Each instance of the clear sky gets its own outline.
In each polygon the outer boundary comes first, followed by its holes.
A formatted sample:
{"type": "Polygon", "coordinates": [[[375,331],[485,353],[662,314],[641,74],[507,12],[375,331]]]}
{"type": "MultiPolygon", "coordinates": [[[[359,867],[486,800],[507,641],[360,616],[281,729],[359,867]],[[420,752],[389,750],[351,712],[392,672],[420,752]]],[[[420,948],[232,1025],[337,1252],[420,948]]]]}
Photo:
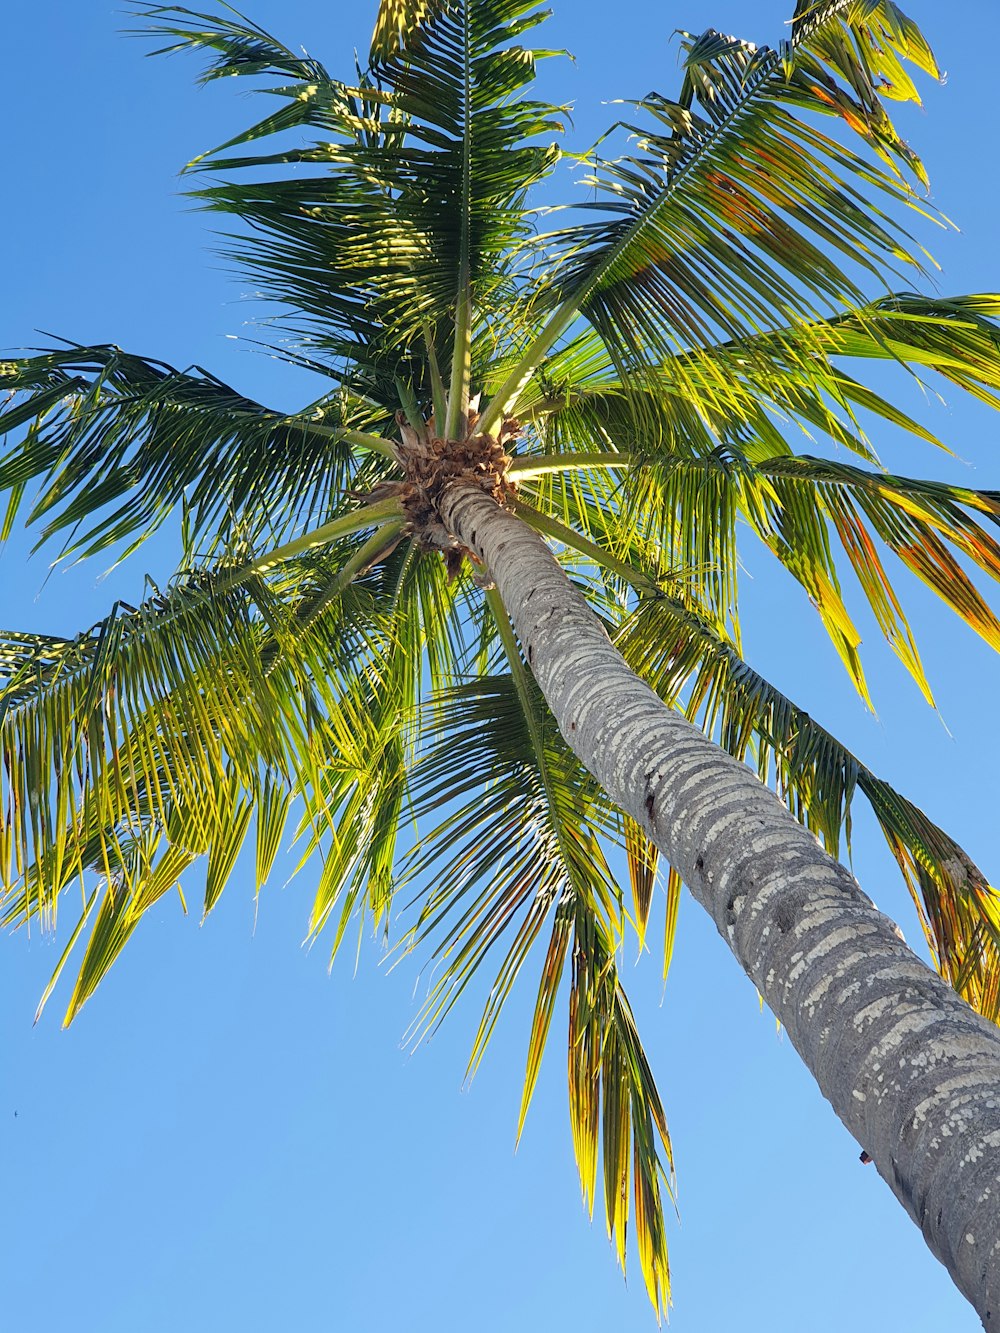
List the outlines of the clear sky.
{"type": "MultiPolygon", "coordinates": [[[[599,1219],[587,1224],[572,1161],[558,1025],[519,1153],[512,1148],[534,975],[527,977],[471,1090],[461,1081],[478,1011],[462,1007],[433,1042],[413,1056],[400,1045],[425,981],[407,964],[389,973],[373,945],[328,977],[323,946],[302,950],[312,872],[263,894],[255,932],[252,891],[234,882],[203,929],[170,898],[144,926],[70,1032],[60,1031],[58,997],[36,1028],[33,1009],[64,942],[36,936],[4,939],[0,985],[0,1135],[5,1283],[0,1326],[23,1333],[176,1333],[422,1330],[647,1330],[654,1326],[637,1269],[623,1285],[599,1219]]],[[[678,1158],[680,1222],[670,1228],[677,1333],[832,1333],[836,1330],[972,1333],[979,1323],[821,1097],[698,906],[684,901],[677,958],[664,994],[654,958],[625,973],[665,1100],[678,1158]]],[[[208,221],[179,196],[178,166],[261,114],[231,84],[196,90],[194,60],[144,61],[142,44],[115,35],[128,19],[103,0],[34,0],[5,14],[3,278],[0,347],[42,342],[37,330],[205,367],[263,401],[291,409],[312,390],[288,370],[231,340],[262,314],[212,254],[208,221]]],[[[866,621],[866,647],[879,718],[864,714],[805,600],[747,550],[746,655],[957,837],[995,879],[1000,873],[996,811],[997,661],[911,581],[904,584],[942,716],[933,715],[866,621]]],[[[1000,20],[995,0],[969,0],[957,7],[907,0],[949,75],[904,122],[930,169],[934,202],[962,228],[933,238],[945,293],[998,289],[995,62],[1000,20]]],[[[780,40],[792,0],[555,1],[557,16],[543,40],[578,55],[547,70],[554,99],[575,101],[575,145],[585,147],[617,112],[602,101],[677,87],[672,29],[716,27],[761,41],[780,40]]],[[[152,544],[131,570],[99,583],[99,565],[45,578],[44,556],[27,564],[18,540],[0,559],[4,624],[70,634],[94,621],[116,593],[141,596],[142,572],[169,573],[168,546],[152,544]]],[[[878,441],[892,467],[998,489],[997,421],[954,395],[949,403],[909,401],[956,450],[952,459],[897,437],[878,441]]],[[[369,34],[374,0],[245,0],[254,19],[346,75],[369,34]]],[[[915,942],[920,932],[895,868],[866,818],[858,818],[854,867],[867,890],[915,942]]]]}

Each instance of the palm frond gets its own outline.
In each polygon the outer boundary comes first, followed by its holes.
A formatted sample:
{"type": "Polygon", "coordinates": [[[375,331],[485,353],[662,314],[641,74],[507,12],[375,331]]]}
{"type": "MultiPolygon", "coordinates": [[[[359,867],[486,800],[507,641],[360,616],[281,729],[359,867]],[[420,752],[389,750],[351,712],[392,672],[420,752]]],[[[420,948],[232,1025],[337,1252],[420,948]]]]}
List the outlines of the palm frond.
{"type": "Polygon", "coordinates": [[[624,1267],[631,1192],[640,1264],[658,1314],[670,1294],[661,1196],[670,1190],[670,1150],[663,1110],[616,970],[624,903],[596,830],[617,831],[618,815],[601,816],[598,789],[559,735],[521,658],[504,612],[493,596],[493,609],[511,672],[458,685],[434,699],[435,737],[414,765],[411,786],[417,813],[448,807],[449,815],[419,841],[407,874],[436,885],[424,898],[415,938],[438,938],[435,954],[443,967],[429,995],[419,1027],[439,1023],[495,949],[507,948],[491,986],[470,1059],[469,1073],[477,1067],[514,983],[548,924],[549,934],[530,1033],[519,1133],[532,1097],[568,957],[572,958],[569,1004],[569,1066],[570,1112],[578,1167],[588,1208],[594,1205],[600,1141],[603,1145],[605,1210],[609,1232],[624,1267]]]}
{"type": "MultiPolygon", "coordinates": [[[[990,406],[1000,405],[1000,298],[990,292],[939,298],[901,291],[847,313],[812,324],[805,330],[792,326],[770,333],[691,350],[681,356],[686,403],[705,420],[713,445],[726,437],[718,422],[743,421],[760,437],[761,457],[774,452],[758,423],[764,411],[819,429],[833,441],[871,459],[871,442],[855,412],[882,420],[934,445],[942,443],[923,425],[882,394],[855,379],[843,362],[885,360],[907,369],[921,381],[928,370],[990,406]],[[713,400],[719,379],[727,380],[731,389],[722,416],[713,400]]],[[[677,393],[672,361],[667,361],[652,390],[659,395],[677,393]]],[[[613,382],[606,389],[623,397],[642,388],[613,382]]],[[[602,385],[595,387],[599,404],[602,385]]],[[[590,396],[583,385],[583,401],[590,396]]],[[[702,437],[691,431],[694,442],[702,437]]]]}
{"type": "Polygon", "coordinates": [[[262,91],[281,99],[281,107],[218,147],[198,154],[187,170],[223,172],[264,171],[265,178],[239,182],[230,179],[192,192],[209,208],[243,219],[251,234],[235,236],[228,255],[260,282],[262,292],[305,316],[313,332],[323,333],[317,346],[335,359],[347,358],[375,390],[376,401],[393,401],[395,382],[427,384],[428,368],[424,353],[400,344],[394,311],[399,303],[407,305],[409,324],[416,298],[413,267],[421,248],[421,238],[407,228],[395,207],[392,184],[385,176],[380,157],[393,155],[404,132],[400,117],[391,110],[391,98],[360,70],[353,85],[333,77],[318,61],[296,57],[279,41],[230,10],[233,18],[193,11],[181,6],[153,6],[136,11],[147,21],[146,33],[167,35],[172,43],[154,54],[187,50],[212,53],[204,79],[236,74],[263,81],[262,91]],[[290,133],[298,134],[300,143],[280,139],[272,151],[225,156],[231,150],[290,133]],[[319,170],[307,177],[298,169],[311,166],[319,170]],[[320,135],[302,144],[302,135],[320,135]],[[276,179],[274,168],[288,168],[276,179]]]}
{"type": "MultiPolygon", "coordinates": [[[[816,331],[816,340],[825,356],[887,360],[906,366],[930,370],[993,408],[1000,404],[1000,296],[989,292],[942,298],[900,292],[825,324],[816,331]]],[[[765,354],[776,353],[780,364],[802,356],[796,330],[786,330],[760,342],[765,354]]]]}
{"type": "Polygon", "coordinates": [[[623,831],[631,884],[635,924],[641,950],[644,944],[657,874],[659,855],[658,850],[638,823],[628,815],[623,815],[623,831]]]}
{"type": "Polygon", "coordinates": [[[324,699],[322,727],[329,739],[326,750],[303,771],[299,785],[304,805],[297,836],[305,841],[299,867],[317,850],[322,854],[322,867],[309,921],[309,937],[316,937],[335,919],[330,962],[336,957],[352,919],[361,931],[368,925],[388,937],[390,911],[396,888],[397,840],[427,693],[448,690],[461,675],[471,655],[467,580],[449,582],[443,562],[409,542],[380,565],[377,584],[368,582],[376,605],[390,632],[377,654],[365,664],[363,690],[329,692],[324,699]]]}
{"type": "Polygon", "coordinates": [[[935,445],[942,441],[885,395],[858,380],[844,365],[845,361],[889,360],[921,377],[929,370],[993,407],[1000,403],[1000,298],[990,293],[941,298],[898,292],[855,311],[813,324],[804,335],[795,327],[690,350],[637,377],[621,377],[601,340],[591,329],[552,353],[535,373],[522,395],[520,414],[532,425],[535,448],[568,455],[580,452],[616,450],[637,457],[661,457],[665,451],[704,457],[724,443],[747,449],[752,460],[786,451],[781,428],[790,421],[809,439],[816,433],[874,463],[874,447],[866,421],[877,419],[935,445]]]}
{"type": "MultiPolygon", "coordinates": [[[[756,415],[720,428],[726,443],[699,457],[668,436],[656,447],[650,440],[636,441],[633,449],[590,455],[567,450],[537,460],[527,453],[516,469],[529,505],[562,512],[569,526],[597,543],[590,555],[610,572],[621,557],[659,585],[668,569],[676,573],[670,590],[738,634],[736,518],[756,533],[806,590],[857,687],[868,698],[859,653],[860,638],[842,592],[834,543],[838,543],[881,630],[929,700],[930,691],[896,585],[879,552],[881,543],[991,645],[1000,648],[1000,625],[981,592],[962,567],[961,557],[994,579],[1000,578],[1000,545],[989,529],[1000,523],[1000,494],[911,478],[794,453],[775,423],[760,429],[765,414],[759,406],[756,415]]],[[[601,409],[599,392],[594,402],[567,409],[575,422],[601,409]]]]}
{"type": "Polygon", "coordinates": [[[607,1228],[624,1272],[626,1261],[626,1240],[631,1192],[638,1257],[649,1297],[659,1320],[670,1300],[670,1280],[664,1220],[663,1194],[672,1195],[672,1156],[662,1104],[611,955],[592,917],[576,924],[570,988],[569,1067],[571,1117],[576,1155],[586,1195],[592,1208],[599,1132],[600,1136],[607,1228]]]}
{"type": "Polygon", "coordinates": [[[860,7],[851,0],[825,0],[799,15],[790,43],[778,49],[762,48],[714,32],[684,37],[685,79],[676,101],[654,92],[632,105],[646,120],[623,127],[636,138],[638,152],[611,159],[602,146],[594,152],[595,170],[588,183],[606,196],[585,206],[600,215],[560,234],[564,263],[548,285],[554,313],[499,389],[484,416],[484,430],[515,408],[534,369],[581,314],[596,329],[617,361],[630,372],[724,338],[742,338],[791,323],[805,327],[831,311],[864,304],[861,280],[879,280],[901,264],[920,267],[922,261],[906,234],[884,210],[919,205],[894,165],[898,159],[919,173],[919,163],[897,136],[879,98],[883,68],[871,50],[883,41],[896,65],[904,57],[928,65],[923,44],[911,33],[904,42],[885,20],[886,3],[860,7]],[[887,162],[879,167],[821,132],[801,113],[838,116],[887,162]]]}
{"type": "Polygon", "coordinates": [[[376,63],[394,55],[418,34],[422,26],[439,13],[447,9],[452,0],[380,0],[379,8],[371,44],[372,63],[376,63]]]}
{"type": "MultiPolygon", "coordinates": [[[[894,581],[879,555],[880,542],[992,646],[1000,649],[1000,624],[953,550],[994,579],[1000,578],[1000,546],[980,520],[1000,525],[1000,493],[978,491],[787,453],[751,465],[720,450],[714,458],[691,461],[672,459],[659,466],[637,470],[627,483],[629,502],[622,507],[630,524],[645,510],[647,527],[662,527],[664,511],[684,527],[696,527],[705,510],[698,502],[708,473],[751,528],[807,591],[859,690],[867,697],[858,649],[861,639],[846,608],[832,542],[835,537],[886,639],[929,700],[930,690],[894,581]]],[[[698,590],[704,604],[718,615],[718,601],[698,590]]],[[[727,559],[726,546],[716,544],[715,559],[727,559]]]]}
{"type": "MultiPolygon", "coordinates": [[[[321,131],[322,139],[266,155],[219,157],[220,149],[203,155],[193,165],[226,173],[265,167],[269,179],[209,186],[195,192],[209,207],[239,216],[252,230],[231,253],[264,284],[263,291],[306,315],[333,355],[348,356],[373,376],[413,382],[422,401],[433,398],[433,364],[451,360],[456,321],[465,358],[475,310],[488,308],[532,234],[524,212],[524,192],[550,170],[558,155],[548,141],[560,129],[558,108],[520,95],[534,77],[535,53],[513,42],[545,17],[530,0],[460,0],[423,9],[404,46],[382,43],[376,70],[359,75],[353,86],[334,79],[314,61],[301,62],[300,82],[265,89],[285,99],[285,107],[225,145],[223,150],[288,130],[321,131]],[[273,167],[318,166],[317,175],[274,175],[273,167]]],[[[210,70],[286,79],[291,72],[283,45],[272,41],[275,61],[265,60],[258,31],[171,7],[158,7],[148,15],[181,46],[219,52],[210,70]]],[[[406,16],[406,7],[382,15],[390,26],[406,16]]]]}
{"type": "Polygon", "coordinates": [[[362,487],[389,466],[387,459],[358,476],[367,449],[390,447],[364,431],[389,426],[388,416],[339,389],[298,414],[283,414],[251,400],[205,371],[185,371],[108,346],[69,347],[2,364],[0,386],[11,395],[0,412],[0,432],[9,438],[0,466],[0,490],[11,493],[6,526],[27,503],[27,522],[42,525],[40,542],[63,535],[66,549],[86,555],[126,542],[132,551],[171,516],[182,510],[189,554],[207,536],[224,545],[234,539],[255,540],[261,533],[276,542],[307,517],[334,512],[350,484],[362,487]],[[39,491],[29,503],[26,494],[33,484],[39,491]]]}
{"type": "Polygon", "coordinates": [[[167,45],[151,54],[172,54],[194,47],[215,53],[201,78],[202,83],[233,76],[252,76],[271,74],[304,82],[323,79],[326,72],[319,62],[292,50],[231,6],[223,3],[224,14],[200,12],[182,6],[138,3],[131,8],[135,16],[144,20],[144,26],[133,35],[146,36],[152,33],[170,39],[167,45]]]}
{"type": "Polygon", "coordinates": [[[303,773],[304,812],[299,827],[299,838],[308,833],[299,865],[321,850],[322,864],[309,921],[309,937],[315,937],[336,917],[331,959],[335,958],[352,918],[359,917],[361,929],[368,920],[386,935],[393,893],[396,840],[406,787],[407,743],[415,712],[411,679],[407,682],[406,648],[396,646],[383,656],[378,680],[365,690],[341,693],[323,721],[331,742],[328,753],[303,773]]]}
{"type": "Polygon", "coordinates": [[[411,226],[422,236],[427,253],[421,264],[421,318],[432,324],[445,318],[452,327],[453,342],[446,433],[450,439],[462,436],[468,407],[472,333],[476,310],[494,305],[497,286],[508,278],[513,258],[532,234],[523,210],[526,191],[549,172],[559,155],[552,145],[532,142],[561,130],[557,108],[519,95],[534,78],[536,53],[512,43],[547,17],[532,0],[456,0],[438,8],[410,31],[407,42],[378,65],[379,82],[393,93],[393,106],[406,122],[406,143],[401,147],[396,182],[411,226]],[[419,194],[408,187],[414,177],[421,182],[419,194]]]}
{"type": "Polygon", "coordinates": [[[758,471],[771,481],[783,512],[793,509],[806,490],[826,513],[886,637],[917,680],[922,682],[922,671],[897,596],[872,540],[872,533],[994,648],[1000,649],[1000,622],[949,549],[949,545],[993,579],[1000,579],[1000,544],[966,509],[1000,527],[1000,492],[976,491],[935,482],[894,476],[805,456],[772,459],[759,465],[758,471]]]}
{"type": "Polygon", "coordinates": [[[254,812],[258,822],[257,888],[270,870],[292,792],[321,781],[338,743],[330,718],[350,707],[367,707],[384,686],[380,667],[393,631],[375,603],[364,569],[394,540],[392,528],[369,539],[297,556],[279,565],[225,566],[180,578],[173,588],[135,608],[120,606],[90,631],[74,639],[5,634],[0,654],[5,678],[0,697],[0,797],[4,813],[0,850],[4,923],[54,922],[58,897],[75,877],[84,884],[93,872],[104,882],[103,894],[69,1018],[92,991],[139,920],[196,857],[207,856],[206,913],[214,906],[233,869],[254,812]]]}

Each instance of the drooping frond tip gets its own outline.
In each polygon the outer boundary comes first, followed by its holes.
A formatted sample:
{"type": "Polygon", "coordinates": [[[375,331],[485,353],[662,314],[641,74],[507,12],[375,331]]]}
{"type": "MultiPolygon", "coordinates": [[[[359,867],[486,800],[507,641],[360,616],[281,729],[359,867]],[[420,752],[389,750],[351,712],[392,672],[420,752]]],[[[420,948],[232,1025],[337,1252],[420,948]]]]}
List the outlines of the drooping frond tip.
{"type": "Polygon", "coordinates": [[[416,938],[436,937],[441,970],[414,1033],[436,1025],[494,952],[506,950],[492,982],[470,1060],[469,1075],[476,1070],[518,976],[549,930],[531,1026],[518,1130],[523,1130],[567,969],[571,972],[568,1023],[569,1110],[577,1164],[586,1205],[593,1210],[601,1161],[608,1232],[623,1270],[630,1227],[644,1281],[658,1317],[670,1300],[664,1205],[672,1195],[672,1153],[662,1104],[618,975],[622,894],[595,833],[615,826],[615,812],[600,809],[600,792],[559,733],[524,662],[496,592],[486,594],[511,673],[456,685],[427,703],[436,718],[435,738],[411,769],[411,793],[417,815],[444,808],[450,812],[442,825],[426,834],[411,857],[407,876],[434,886],[426,896],[416,938]],[[482,791],[483,774],[490,774],[490,785],[482,791]]]}

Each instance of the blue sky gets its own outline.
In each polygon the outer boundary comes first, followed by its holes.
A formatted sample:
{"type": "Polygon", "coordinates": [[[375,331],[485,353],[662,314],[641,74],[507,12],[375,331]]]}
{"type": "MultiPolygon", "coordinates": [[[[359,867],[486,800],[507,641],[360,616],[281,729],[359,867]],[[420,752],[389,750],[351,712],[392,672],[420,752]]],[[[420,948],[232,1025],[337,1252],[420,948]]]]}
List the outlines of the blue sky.
{"type": "MultiPolygon", "coordinates": [[[[5,1326],[23,1333],[142,1333],[295,1330],[637,1330],[654,1327],[637,1269],[623,1285],[602,1227],[585,1219],[573,1165],[557,1031],[520,1150],[512,1146],[534,977],[528,978],[471,1089],[461,1079],[478,1012],[467,1005],[415,1056],[400,1045],[425,983],[414,964],[388,972],[373,944],[328,976],[323,946],[303,951],[309,874],[263,895],[255,932],[252,893],[235,882],[203,929],[170,899],[141,932],[71,1031],[60,1031],[57,1001],[36,1028],[31,1016],[63,942],[35,936],[4,939],[0,989],[0,1148],[4,1160],[5,1326]]],[[[675,1329],[687,1333],[907,1328],[908,1333],[971,1333],[979,1324],[821,1097],[698,907],[685,900],[677,958],[665,992],[649,957],[627,979],[667,1107],[678,1158],[680,1223],[671,1226],[675,1329]]],[[[9,200],[1,224],[5,262],[0,347],[42,342],[37,330],[205,367],[261,400],[291,409],[312,391],[300,377],[232,340],[262,315],[212,254],[208,221],[179,196],[178,166],[247,123],[259,111],[229,85],[195,89],[193,60],[144,61],[142,44],[116,35],[128,18],[102,1],[36,0],[5,17],[9,56],[1,99],[9,200]]],[[[865,645],[879,716],[865,715],[804,600],[747,552],[746,655],[958,838],[994,878],[1000,871],[996,817],[997,661],[914,584],[904,585],[941,715],[929,711],[868,624],[865,645]]],[[[1000,16],[992,0],[967,0],[955,25],[929,0],[909,0],[949,75],[903,123],[930,168],[934,202],[962,228],[931,237],[945,293],[997,289],[996,107],[990,92],[1000,16]]],[[[617,112],[602,101],[677,86],[672,29],[716,27],[767,42],[780,38],[792,0],[624,0],[612,10],[589,0],[559,0],[545,42],[577,53],[546,70],[554,99],[575,101],[575,144],[585,147],[617,112]]],[[[16,540],[0,560],[6,626],[70,633],[94,621],[117,591],[139,595],[143,572],[169,573],[169,545],[150,545],[132,569],[100,582],[98,565],[51,576],[16,540]]],[[[908,401],[956,451],[952,459],[897,437],[879,441],[891,466],[987,488],[1000,486],[994,418],[955,397],[948,403],[908,401]]],[[[370,33],[370,0],[255,0],[253,18],[345,74],[370,33]]],[[[867,820],[858,818],[854,865],[865,888],[915,942],[920,933],[898,875],[867,820]]]]}

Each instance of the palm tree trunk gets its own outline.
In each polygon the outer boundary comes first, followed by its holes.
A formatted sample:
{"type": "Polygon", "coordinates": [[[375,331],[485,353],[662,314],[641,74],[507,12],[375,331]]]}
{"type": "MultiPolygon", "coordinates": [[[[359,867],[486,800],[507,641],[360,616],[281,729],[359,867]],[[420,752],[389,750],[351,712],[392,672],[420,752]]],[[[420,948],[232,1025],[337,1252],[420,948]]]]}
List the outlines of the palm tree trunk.
{"type": "Polygon", "coordinates": [[[541,538],[477,487],[452,485],[439,506],[446,528],[482,560],[496,584],[536,679],[568,743],[613,799],[639,822],[701,903],[780,1022],[845,1126],[861,1145],[988,1328],[1000,1328],[1000,1034],[908,949],[893,922],[875,908],[846,868],[834,860],[755,776],[659,699],[625,664],[581,594],[570,583],[541,538]]]}

